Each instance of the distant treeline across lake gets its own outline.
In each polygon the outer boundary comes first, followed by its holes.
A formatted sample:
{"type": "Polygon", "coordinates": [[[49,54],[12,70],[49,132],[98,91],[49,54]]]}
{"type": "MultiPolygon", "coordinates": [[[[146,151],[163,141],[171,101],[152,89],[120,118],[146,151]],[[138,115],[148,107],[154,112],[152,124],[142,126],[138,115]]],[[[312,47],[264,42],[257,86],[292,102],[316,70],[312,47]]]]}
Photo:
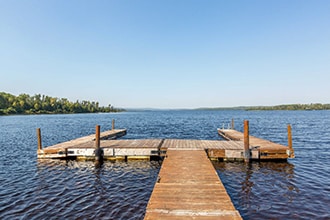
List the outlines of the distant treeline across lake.
{"type": "Polygon", "coordinates": [[[250,111],[257,110],[255,111],[262,110],[330,110],[330,104],[312,103],[310,104],[288,104],[284,105],[268,106],[250,106],[230,107],[210,108],[201,108],[197,110],[245,110],[250,111]]]}
{"type": "Polygon", "coordinates": [[[27,94],[21,94],[17,96],[4,92],[0,92],[0,115],[21,114],[55,114],[78,113],[87,113],[110,112],[114,112],[125,111],[121,109],[114,108],[110,103],[107,107],[99,106],[99,102],[91,101],[81,101],[71,102],[66,98],[62,98],[52,97],[44,95],[38,94],[31,96],[27,94]]]}

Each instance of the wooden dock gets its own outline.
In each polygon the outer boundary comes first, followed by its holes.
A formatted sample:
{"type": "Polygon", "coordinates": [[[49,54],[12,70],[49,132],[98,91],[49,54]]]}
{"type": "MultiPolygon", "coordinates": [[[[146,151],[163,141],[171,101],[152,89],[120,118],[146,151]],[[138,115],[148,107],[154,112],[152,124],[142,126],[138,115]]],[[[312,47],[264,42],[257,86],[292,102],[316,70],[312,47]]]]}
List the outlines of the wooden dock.
{"type": "MultiPolygon", "coordinates": [[[[204,150],[210,159],[215,160],[244,160],[244,144],[242,140],[242,133],[232,130],[218,130],[219,134],[228,140],[194,140],[172,139],[148,139],[118,140],[114,139],[110,140],[100,140],[100,147],[103,151],[103,158],[107,160],[148,159],[146,160],[161,158],[165,156],[168,149],[185,150],[204,150]]],[[[37,151],[38,158],[43,159],[80,159],[85,160],[94,159],[95,155],[95,135],[88,136],[69,141],[44,148],[37,151]]],[[[293,157],[290,148],[285,146],[261,139],[250,136],[250,160],[256,160],[285,159],[293,157]]],[[[113,130],[102,133],[102,139],[119,137],[126,134],[126,129],[120,130],[113,130]]]]}
{"type": "Polygon", "coordinates": [[[57,144],[43,149],[40,129],[37,129],[38,141],[38,149],[37,154],[40,159],[50,158],[59,159],[93,159],[100,161],[104,159],[115,160],[142,159],[164,159],[157,181],[147,206],[145,220],[154,219],[242,219],[239,213],[235,208],[210,160],[243,160],[247,162],[251,160],[281,160],[295,157],[292,146],[291,127],[288,125],[288,147],[249,135],[248,121],[244,121],[244,133],[229,129],[218,129],[218,134],[226,140],[198,140],[164,139],[120,140],[115,139],[126,134],[126,129],[114,129],[114,121],[112,130],[100,133],[100,127],[96,125],[96,134],[57,144]]]}
{"type": "Polygon", "coordinates": [[[127,134],[125,129],[114,129],[114,120],[113,122],[113,129],[105,132],[100,132],[100,127],[96,125],[96,134],[90,135],[73,140],[42,148],[41,139],[41,134],[40,129],[37,129],[38,139],[38,147],[37,156],[41,159],[47,158],[60,159],[95,159],[97,154],[101,153],[100,156],[104,159],[114,160],[140,159],[144,159],[163,158],[166,154],[168,149],[185,150],[204,150],[209,158],[215,160],[281,160],[290,158],[294,158],[294,151],[292,147],[291,129],[288,125],[288,146],[277,144],[270,141],[250,136],[248,132],[248,121],[244,121],[247,127],[244,131],[244,134],[233,129],[218,129],[218,134],[226,140],[193,140],[171,139],[153,139],[131,140],[114,140],[127,134]]]}
{"type": "MultiPolygon", "coordinates": [[[[266,140],[249,135],[249,140],[250,148],[252,159],[257,158],[261,160],[266,160],[281,159],[294,158],[294,152],[293,148],[289,146],[285,146],[266,140]]],[[[218,129],[218,132],[220,136],[229,141],[243,141],[244,139],[244,134],[241,132],[231,129],[218,129]]]]}
{"type": "MultiPolygon", "coordinates": [[[[69,149],[79,147],[85,146],[89,146],[88,148],[95,148],[95,134],[90,135],[79,138],[47,147],[43,149],[42,148],[40,132],[40,129],[36,131],[39,133],[38,142],[38,150],[37,152],[38,158],[51,159],[62,159],[66,158],[70,156],[68,153],[69,149]]],[[[114,130],[110,130],[103,132],[100,133],[100,138],[101,140],[118,138],[123,136],[126,135],[127,131],[126,129],[112,129],[114,130]]],[[[92,153],[94,149],[91,149],[92,153]]]]}
{"type": "Polygon", "coordinates": [[[145,220],[154,219],[241,219],[240,215],[233,205],[230,198],[218,176],[217,173],[204,150],[200,149],[188,150],[189,142],[180,141],[176,142],[172,140],[167,143],[170,146],[167,151],[167,155],[163,162],[159,175],[158,180],[155,185],[146,210],[145,220]]]}

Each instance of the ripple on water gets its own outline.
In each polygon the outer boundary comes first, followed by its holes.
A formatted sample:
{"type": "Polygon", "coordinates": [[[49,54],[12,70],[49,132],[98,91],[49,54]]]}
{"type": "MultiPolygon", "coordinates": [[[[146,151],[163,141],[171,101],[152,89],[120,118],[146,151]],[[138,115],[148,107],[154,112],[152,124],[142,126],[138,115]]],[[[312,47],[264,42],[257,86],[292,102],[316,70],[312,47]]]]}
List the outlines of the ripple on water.
{"type": "Polygon", "coordinates": [[[297,176],[294,165],[286,162],[254,162],[250,164],[239,163],[235,162],[231,163],[226,162],[215,162],[214,165],[234,204],[240,212],[243,218],[248,219],[301,219],[316,219],[330,216],[328,206],[330,199],[326,187],[329,184],[319,182],[317,176],[313,176],[314,168],[306,168],[306,173],[301,176],[297,176]]]}
{"type": "Polygon", "coordinates": [[[143,217],[145,208],[152,191],[160,166],[158,162],[111,162],[105,162],[100,168],[96,168],[93,162],[61,161],[40,161],[37,166],[37,174],[30,180],[21,178],[11,182],[12,185],[7,184],[5,189],[2,187],[1,195],[6,194],[7,201],[2,201],[3,204],[0,209],[0,215],[1,219],[12,219],[20,216],[26,219],[36,219],[40,218],[55,219],[61,218],[78,219],[76,218],[88,219],[92,218],[99,219],[140,219],[143,217]],[[43,214],[39,215],[41,209],[43,214]]]}
{"type": "Polygon", "coordinates": [[[250,133],[255,136],[271,140],[283,144],[287,144],[286,131],[287,122],[291,124],[296,158],[286,163],[252,163],[247,166],[243,163],[215,163],[219,174],[235,206],[245,219],[330,219],[329,205],[330,201],[330,111],[270,111],[264,112],[242,111],[148,111],[144,112],[130,112],[118,114],[89,114],[18,116],[0,117],[0,124],[4,129],[0,129],[0,158],[0,219],[141,219],[143,215],[160,167],[157,162],[106,162],[99,169],[92,162],[60,161],[36,161],[36,147],[35,128],[42,127],[43,145],[47,146],[93,133],[95,129],[95,124],[100,124],[103,131],[111,128],[111,119],[116,119],[116,127],[129,128],[126,139],[145,138],[220,139],[216,131],[217,127],[227,126],[231,118],[235,118],[235,129],[243,131],[243,120],[248,119],[250,123],[250,133]]]}

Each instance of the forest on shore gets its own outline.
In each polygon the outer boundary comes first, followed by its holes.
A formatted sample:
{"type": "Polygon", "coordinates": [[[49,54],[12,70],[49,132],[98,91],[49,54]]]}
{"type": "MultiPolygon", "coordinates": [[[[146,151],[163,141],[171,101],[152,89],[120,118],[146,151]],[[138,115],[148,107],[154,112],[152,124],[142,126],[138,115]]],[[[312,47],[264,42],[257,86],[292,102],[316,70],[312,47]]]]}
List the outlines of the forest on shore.
{"type": "Polygon", "coordinates": [[[107,107],[99,106],[99,102],[91,101],[81,101],[71,102],[66,98],[62,98],[52,97],[44,95],[38,94],[31,96],[27,94],[21,94],[17,96],[4,92],[0,92],[0,115],[23,114],[58,114],[81,113],[118,112],[125,110],[114,108],[110,103],[107,107]]]}
{"type": "Polygon", "coordinates": [[[256,111],[261,111],[280,110],[326,110],[330,110],[330,104],[312,103],[310,104],[290,104],[271,106],[247,106],[233,107],[229,107],[209,108],[202,108],[196,110],[237,110],[256,111]]]}
{"type": "Polygon", "coordinates": [[[283,105],[269,106],[265,106],[249,107],[245,110],[330,110],[330,104],[312,103],[310,104],[291,104],[283,105]]]}

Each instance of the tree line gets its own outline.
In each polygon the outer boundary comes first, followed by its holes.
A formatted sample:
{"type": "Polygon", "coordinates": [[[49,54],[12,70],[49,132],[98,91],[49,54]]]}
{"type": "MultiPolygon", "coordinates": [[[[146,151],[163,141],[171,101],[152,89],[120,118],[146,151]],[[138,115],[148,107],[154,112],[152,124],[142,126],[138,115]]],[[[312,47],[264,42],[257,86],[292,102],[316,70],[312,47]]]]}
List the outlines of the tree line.
{"type": "Polygon", "coordinates": [[[65,98],[50,97],[45,95],[37,94],[33,96],[26,94],[21,94],[17,96],[4,92],[0,92],[0,115],[19,114],[56,114],[79,113],[87,113],[110,112],[116,112],[125,111],[122,109],[114,108],[110,103],[107,107],[99,106],[99,102],[91,101],[80,101],[72,102],[65,98]]]}
{"type": "Polygon", "coordinates": [[[268,106],[264,106],[250,107],[245,110],[330,110],[330,104],[312,103],[310,104],[290,104],[286,105],[268,106]]]}

